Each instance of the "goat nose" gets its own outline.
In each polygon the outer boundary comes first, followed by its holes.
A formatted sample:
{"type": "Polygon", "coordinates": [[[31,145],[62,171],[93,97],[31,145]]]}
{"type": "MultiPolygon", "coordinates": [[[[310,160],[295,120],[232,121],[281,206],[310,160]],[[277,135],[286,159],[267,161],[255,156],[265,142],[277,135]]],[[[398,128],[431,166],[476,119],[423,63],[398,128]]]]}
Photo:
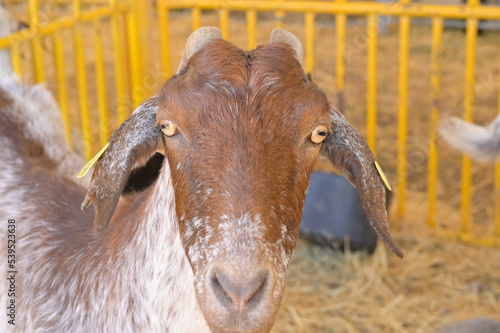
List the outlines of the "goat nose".
{"type": "Polygon", "coordinates": [[[226,308],[230,308],[234,311],[240,313],[244,310],[258,305],[264,297],[269,283],[269,270],[263,270],[253,273],[234,276],[221,268],[212,270],[211,286],[217,298],[226,308]]]}

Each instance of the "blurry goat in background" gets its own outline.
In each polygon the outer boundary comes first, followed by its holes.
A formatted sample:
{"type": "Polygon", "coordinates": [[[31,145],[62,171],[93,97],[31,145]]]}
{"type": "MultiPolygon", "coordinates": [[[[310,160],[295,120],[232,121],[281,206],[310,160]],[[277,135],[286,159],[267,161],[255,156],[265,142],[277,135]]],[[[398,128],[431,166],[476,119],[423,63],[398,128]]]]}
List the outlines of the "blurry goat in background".
{"type": "Polygon", "coordinates": [[[455,117],[449,119],[442,122],[440,129],[440,133],[446,142],[458,150],[469,155],[473,158],[479,161],[492,161],[500,159],[500,114],[491,124],[485,127],[470,123],[455,117]]]}

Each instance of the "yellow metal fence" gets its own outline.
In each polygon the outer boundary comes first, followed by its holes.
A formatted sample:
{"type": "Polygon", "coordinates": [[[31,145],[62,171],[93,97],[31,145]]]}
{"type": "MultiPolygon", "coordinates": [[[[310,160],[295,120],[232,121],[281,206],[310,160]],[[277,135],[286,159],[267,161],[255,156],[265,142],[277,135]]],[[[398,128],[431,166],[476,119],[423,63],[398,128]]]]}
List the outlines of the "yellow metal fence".
{"type": "MultiPolygon", "coordinates": [[[[154,13],[148,9],[152,2],[139,0],[79,1],[58,1],[72,4],[72,14],[40,23],[40,5],[37,0],[28,0],[29,28],[0,40],[0,48],[10,48],[13,66],[19,75],[23,75],[23,60],[18,46],[22,43],[30,43],[36,83],[45,79],[43,58],[47,56],[42,47],[43,39],[52,38],[58,100],[62,110],[70,142],[72,125],[69,120],[66,68],[61,31],[70,29],[73,37],[80,120],[84,156],[89,159],[96,150],[91,134],[92,120],[89,112],[87,71],[82,26],[90,25],[93,32],[96,86],[100,145],[104,144],[115,124],[109,124],[109,103],[106,92],[110,85],[105,78],[103,56],[102,21],[109,21],[111,31],[116,97],[116,111],[119,124],[133,108],[152,92],[144,85],[146,65],[154,52],[159,53],[160,75],[163,81],[172,75],[172,55],[183,51],[172,48],[171,41],[172,28],[170,23],[172,14],[181,10],[190,10],[192,30],[200,27],[204,10],[217,11],[222,36],[230,40],[229,31],[231,22],[230,15],[232,11],[245,11],[247,48],[256,47],[258,12],[273,12],[277,27],[283,27],[286,13],[303,13],[305,70],[314,74],[316,55],[315,51],[316,23],[318,14],[329,14],[335,17],[337,106],[343,112],[346,71],[346,34],[348,15],[365,17],[367,28],[367,68],[366,109],[367,141],[375,152],[377,137],[377,84],[378,30],[381,17],[397,17],[399,33],[399,62],[397,128],[397,202],[399,215],[405,215],[407,202],[408,156],[407,148],[408,126],[409,38],[412,18],[431,18],[431,48],[429,84],[432,88],[429,136],[427,179],[428,223],[435,227],[438,207],[438,165],[437,128],[440,115],[439,102],[441,98],[441,66],[443,47],[444,19],[464,19],[466,24],[465,50],[466,48],[463,116],[468,121],[474,121],[476,46],[479,19],[500,20],[500,6],[486,7],[480,5],[479,0],[470,0],[465,5],[441,5],[414,3],[408,0],[393,3],[333,1],[261,1],[157,0],[154,13]],[[153,17],[158,21],[159,48],[146,42],[153,17]]],[[[464,155],[461,164],[461,224],[457,236],[464,241],[484,245],[500,247],[500,164],[496,165],[494,177],[494,219],[491,235],[478,237],[471,230],[471,160],[464,155]]],[[[500,91],[498,109],[500,113],[500,91]]]]}
{"type": "Polygon", "coordinates": [[[68,72],[67,45],[62,37],[62,33],[70,33],[73,47],[72,54],[76,75],[76,84],[80,122],[83,155],[89,160],[95,150],[94,139],[91,134],[93,126],[99,127],[99,141],[102,146],[107,142],[110,132],[117,124],[109,124],[109,111],[107,97],[109,83],[105,74],[104,49],[112,49],[114,61],[114,81],[116,92],[116,110],[118,122],[125,120],[130,109],[140,103],[144,97],[141,80],[147,48],[141,44],[140,35],[144,32],[145,8],[143,1],[112,0],[94,1],[45,1],[31,0],[27,1],[6,1],[8,9],[17,8],[26,9],[28,13],[27,21],[28,27],[9,36],[0,39],[0,48],[10,48],[13,69],[22,79],[31,69],[34,83],[46,82],[46,59],[53,56],[57,91],[57,99],[61,109],[69,143],[74,146],[72,131],[74,127],[70,120],[69,99],[67,76],[68,72]],[[98,117],[91,116],[88,88],[87,69],[86,44],[88,38],[92,39],[93,51],[92,60],[95,70],[95,87],[97,98],[98,117]],[[70,11],[51,19],[46,18],[47,5],[56,6],[71,5],[70,11]],[[104,27],[111,30],[112,46],[104,45],[102,37],[104,27]],[[53,54],[46,54],[42,43],[49,39],[52,43],[53,54]],[[31,68],[23,68],[28,58],[26,53],[30,53],[31,68]],[[30,51],[22,53],[20,48],[29,44],[30,51]]]}

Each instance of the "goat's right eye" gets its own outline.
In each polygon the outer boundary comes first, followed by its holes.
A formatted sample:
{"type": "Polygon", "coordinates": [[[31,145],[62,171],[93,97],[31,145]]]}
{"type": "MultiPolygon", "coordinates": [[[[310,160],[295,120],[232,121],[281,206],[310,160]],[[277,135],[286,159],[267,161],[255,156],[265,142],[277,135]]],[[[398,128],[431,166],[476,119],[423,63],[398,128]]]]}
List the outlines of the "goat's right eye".
{"type": "Polygon", "coordinates": [[[166,136],[173,136],[176,132],[176,127],[171,121],[167,120],[161,120],[159,124],[162,131],[166,136]]]}
{"type": "Polygon", "coordinates": [[[320,125],[316,127],[311,134],[311,141],[317,144],[318,144],[324,141],[328,132],[328,127],[324,125],[320,125]]]}

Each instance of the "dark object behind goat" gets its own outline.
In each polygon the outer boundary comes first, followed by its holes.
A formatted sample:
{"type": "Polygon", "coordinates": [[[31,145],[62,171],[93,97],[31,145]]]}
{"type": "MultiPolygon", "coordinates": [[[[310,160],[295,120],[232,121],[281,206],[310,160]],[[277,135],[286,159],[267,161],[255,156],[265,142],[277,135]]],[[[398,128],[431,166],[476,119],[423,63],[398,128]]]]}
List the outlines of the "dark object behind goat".
{"type": "MultiPolygon", "coordinates": [[[[370,254],[374,252],[377,244],[377,236],[373,229],[370,225],[361,205],[357,191],[350,183],[341,176],[319,172],[315,172],[311,175],[309,188],[304,207],[300,231],[300,236],[304,239],[322,245],[345,250],[346,238],[351,251],[365,250],[370,254]]],[[[390,201],[390,192],[387,192],[387,206],[390,201]]]]}

